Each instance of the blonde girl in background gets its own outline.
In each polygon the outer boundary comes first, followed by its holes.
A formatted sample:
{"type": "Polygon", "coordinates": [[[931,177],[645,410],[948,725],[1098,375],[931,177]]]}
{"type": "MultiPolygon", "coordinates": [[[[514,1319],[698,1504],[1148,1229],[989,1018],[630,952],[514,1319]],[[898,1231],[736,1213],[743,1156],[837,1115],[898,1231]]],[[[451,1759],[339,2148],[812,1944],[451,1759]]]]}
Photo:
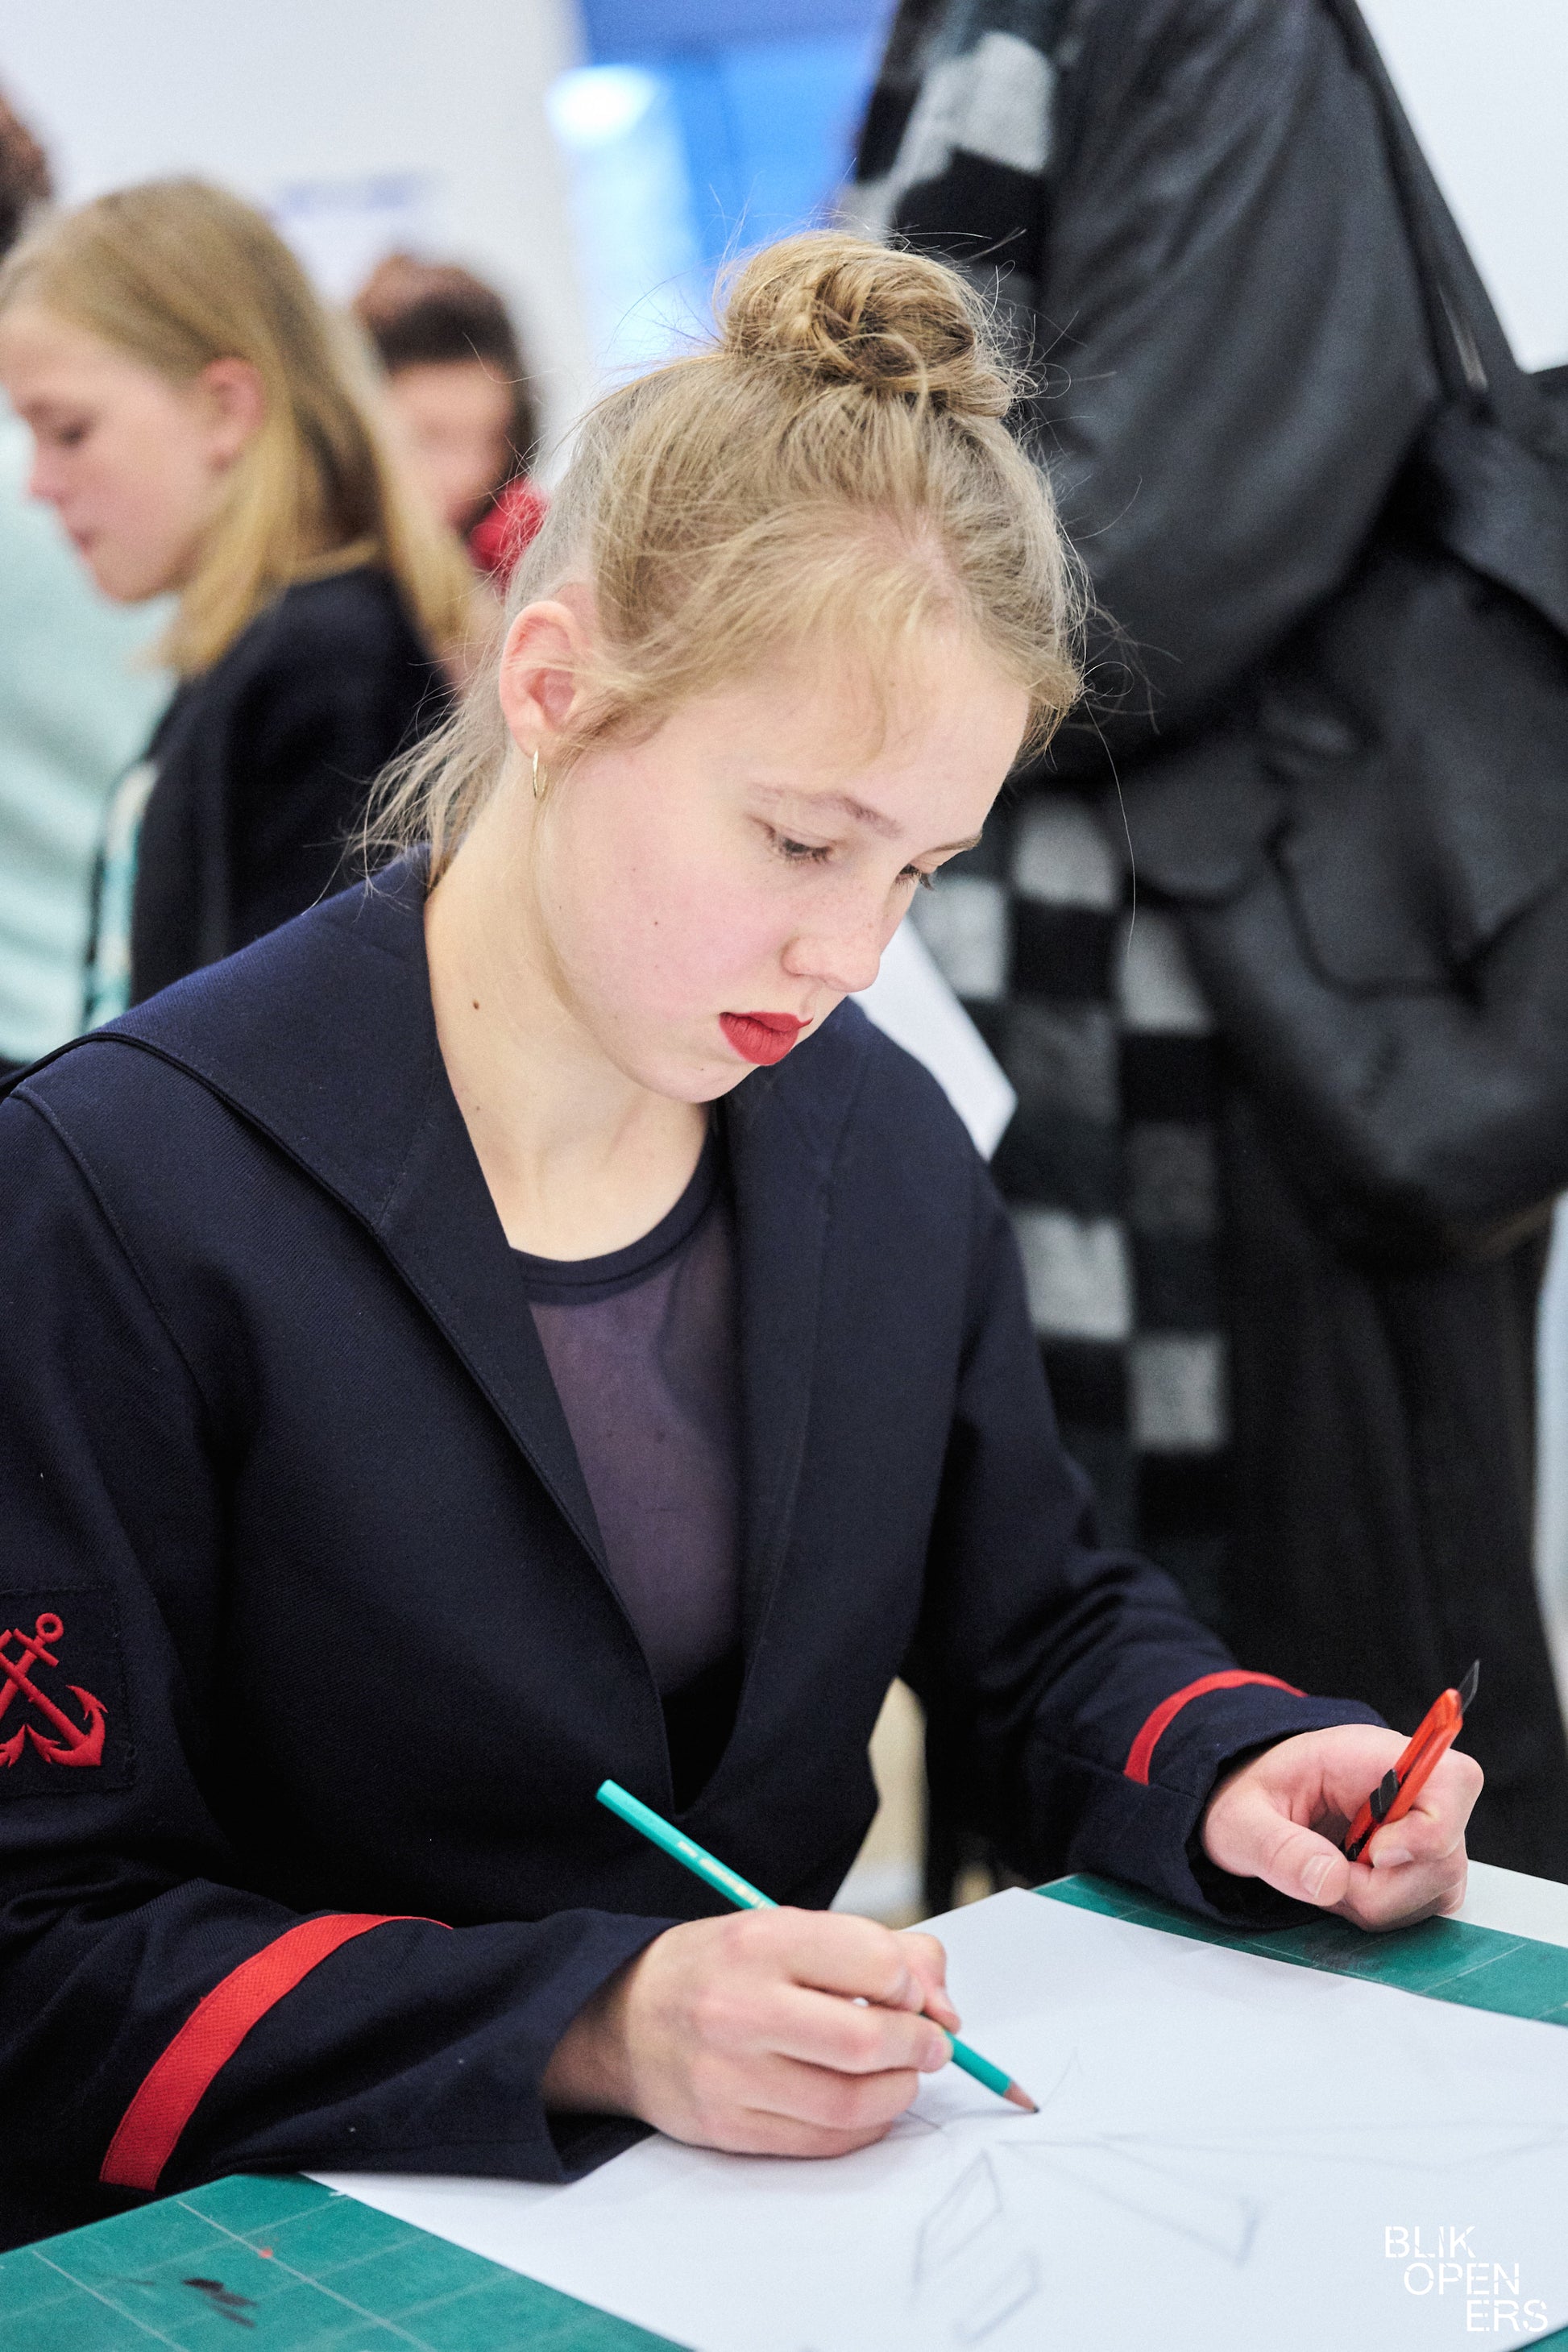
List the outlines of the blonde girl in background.
{"type": "Polygon", "coordinates": [[[0,273],[0,381],[36,438],[32,493],[53,507],[100,588],[128,604],[173,592],[178,606],[159,652],[180,682],[173,703],[109,811],[85,1019],[96,1022],[245,944],[310,905],[331,887],[374,776],[444,708],[447,662],[458,657],[472,616],[469,578],[458,548],[406,492],[388,457],[368,373],[288,248],[257,211],[220,189],[187,179],[129,188],[46,222],[17,247],[0,273]]]}
{"type": "MultiPolygon", "coordinates": [[[[117,609],[100,594],[51,514],[26,493],[34,454],[32,436],[0,394],[0,1075],[27,1064],[77,1034],[81,1025],[83,967],[97,848],[108,799],[145,741],[168,698],[169,681],[144,658],[161,617],[157,608],[117,609]]],[[[47,154],[0,94],[0,261],[51,199],[52,184],[47,154]]]]}
{"type": "Polygon", "coordinates": [[[1068,569],[1046,488],[1003,425],[1015,388],[971,293],[940,264],[826,234],[763,251],[738,276],[717,341],[600,404],[513,584],[504,652],[383,809],[398,856],[376,878],[76,1045],[0,1104],[0,1487],[12,1622],[74,1745],[17,1708],[1,1797],[0,2103],[29,2125],[0,2146],[16,2210],[37,2230],[235,2169],[370,2168],[565,2179],[647,2126],[722,2149],[827,2158],[882,2136],[957,2027],[939,1942],[826,1911],[875,1810],[867,1743],[890,1679],[907,1674],[973,1819],[1023,1874],[1108,1868],[1215,1916],[1265,1912],[1279,1889],[1377,1927],[1457,1905],[1477,1768],[1450,1753],[1415,1811],[1349,1864],[1333,1841],[1402,1746],[1367,1710],[1239,1671],[1156,1570],[1098,1546],[1084,1484],[1058,1444],[1006,1213],[941,1090],[852,1005],[917,891],[975,838],[1022,746],[1045,738],[1077,689],[1068,569]],[[594,1801],[610,1776],[784,1905],[740,1916],[594,1801]]]}

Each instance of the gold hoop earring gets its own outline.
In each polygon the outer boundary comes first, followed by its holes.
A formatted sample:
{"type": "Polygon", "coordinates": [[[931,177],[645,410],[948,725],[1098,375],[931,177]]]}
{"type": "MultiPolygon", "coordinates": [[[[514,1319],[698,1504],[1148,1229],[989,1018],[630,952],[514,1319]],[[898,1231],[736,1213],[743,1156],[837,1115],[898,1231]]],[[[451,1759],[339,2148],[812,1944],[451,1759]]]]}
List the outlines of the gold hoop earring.
{"type": "Polygon", "coordinates": [[[539,748],[535,747],[531,759],[531,777],[532,793],[536,803],[542,799],[548,783],[547,774],[542,777],[539,748]]]}

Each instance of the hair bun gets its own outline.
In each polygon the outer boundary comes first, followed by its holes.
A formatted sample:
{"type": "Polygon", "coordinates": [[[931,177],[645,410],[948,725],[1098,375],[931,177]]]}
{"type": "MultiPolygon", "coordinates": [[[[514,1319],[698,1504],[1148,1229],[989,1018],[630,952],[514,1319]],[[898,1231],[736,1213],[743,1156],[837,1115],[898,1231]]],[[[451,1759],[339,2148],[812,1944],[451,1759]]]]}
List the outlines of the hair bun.
{"type": "Polygon", "coordinates": [[[1000,417],[1011,405],[1017,382],[996,346],[980,300],[958,273],[928,257],[832,231],[801,235],[764,249],[738,270],[722,311],[722,351],[743,361],[787,366],[815,379],[825,388],[856,386],[868,394],[918,399],[955,416],[1000,417]]]}

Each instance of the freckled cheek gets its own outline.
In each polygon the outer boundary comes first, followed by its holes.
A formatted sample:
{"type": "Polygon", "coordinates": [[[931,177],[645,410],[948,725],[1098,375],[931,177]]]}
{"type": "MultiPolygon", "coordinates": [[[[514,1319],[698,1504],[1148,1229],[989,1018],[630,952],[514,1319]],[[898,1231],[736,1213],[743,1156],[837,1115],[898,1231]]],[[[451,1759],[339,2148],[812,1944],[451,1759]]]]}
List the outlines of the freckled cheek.
{"type": "Polygon", "coordinates": [[[683,893],[661,929],[674,933],[681,970],[691,982],[720,1000],[721,1009],[736,1009],[734,992],[750,984],[767,992],[776,978],[780,955],[791,931],[787,913],[776,892],[757,892],[736,887],[731,879],[727,886],[683,893]]]}
{"type": "Polygon", "coordinates": [[[733,887],[707,887],[685,873],[665,877],[662,888],[642,884],[634,867],[613,900],[601,906],[595,918],[596,961],[611,986],[658,1021],[715,1017],[720,1011],[739,1009],[736,993],[757,992],[767,1003],[787,932],[775,902],[754,898],[733,887]]]}

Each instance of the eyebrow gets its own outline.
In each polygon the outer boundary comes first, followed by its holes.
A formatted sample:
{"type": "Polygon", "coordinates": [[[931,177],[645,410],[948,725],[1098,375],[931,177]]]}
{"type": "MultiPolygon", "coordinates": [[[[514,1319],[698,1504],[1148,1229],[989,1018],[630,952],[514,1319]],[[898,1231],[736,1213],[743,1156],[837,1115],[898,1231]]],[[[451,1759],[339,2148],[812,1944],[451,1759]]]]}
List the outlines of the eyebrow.
{"type": "MultiPolygon", "coordinates": [[[[869,831],[887,839],[899,832],[897,823],[845,793],[803,793],[799,787],[784,785],[763,787],[764,796],[772,800],[793,798],[808,800],[814,808],[837,810],[869,831]]],[[[921,853],[933,856],[948,856],[977,847],[982,837],[978,835],[921,853]]]]}

